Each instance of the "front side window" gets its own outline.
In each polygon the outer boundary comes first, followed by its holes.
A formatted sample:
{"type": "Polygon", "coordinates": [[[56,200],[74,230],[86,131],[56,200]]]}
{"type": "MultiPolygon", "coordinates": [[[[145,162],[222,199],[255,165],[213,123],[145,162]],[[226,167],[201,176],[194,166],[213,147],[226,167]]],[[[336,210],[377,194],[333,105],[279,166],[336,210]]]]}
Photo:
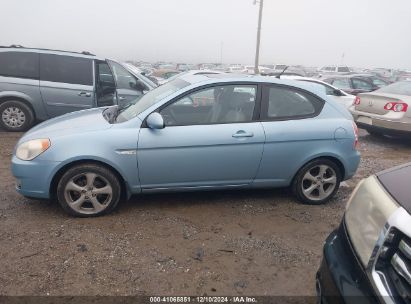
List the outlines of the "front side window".
{"type": "Polygon", "coordinates": [[[283,87],[269,87],[265,92],[264,97],[265,101],[263,109],[263,114],[269,119],[294,119],[310,117],[316,114],[321,108],[323,103],[322,101],[307,93],[301,91],[283,87]]]}
{"type": "Polygon", "coordinates": [[[338,88],[343,90],[346,89],[350,89],[350,84],[348,79],[346,78],[340,78],[338,79],[334,79],[332,83],[332,85],[338,88]]]}
{"type": "Polygon", "coordinates": [[[224,85],[222,86],[216,86],[200,90],[185,96],[164,108],[160,112],[164,117],[166,126],[177,126],[187,125],[210,124],[233,123],[249,122],[252,121],[256,100],[257,86],[253,85],[224,85]]]}
{"type": "Polygon", "coordinates": [[[40,79],[44,81],[58,82],[63,83],[75,84],[93,86],[93,75],[92,60],[87,58],[50,54],[40,54],[40,79]]]}
{"type": "Polygon", "coordinates": [[[25,52],[0,52],[0,76],[34,79],[39,79],[39,55],[35,53],[25,52]]]}
{"type": "Polygon", "coordinates": [[[368,90],[372,90],[372,88],[373,88],[371,84],[364,80],[356,78],[353,78],[352,80],[354,89],[368,90]]]}

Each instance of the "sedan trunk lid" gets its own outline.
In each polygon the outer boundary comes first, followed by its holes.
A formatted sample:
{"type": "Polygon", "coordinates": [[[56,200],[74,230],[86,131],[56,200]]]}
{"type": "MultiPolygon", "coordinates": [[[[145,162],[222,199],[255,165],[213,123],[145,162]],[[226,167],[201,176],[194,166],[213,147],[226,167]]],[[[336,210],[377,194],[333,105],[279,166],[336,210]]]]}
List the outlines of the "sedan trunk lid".
{"type": "Polygon", "coordinates": [[[357,96],[360,97],[360,104],[355,106],[355,110],[368,113],[383,115],[389,112],[389,110],[385,110],[384,107],[387,103],[392,102],[400,102],[404,100],[401,98],[405,96],[399,95],[383,93],[373,92],[371,93],[364,93],[357,96]]]}

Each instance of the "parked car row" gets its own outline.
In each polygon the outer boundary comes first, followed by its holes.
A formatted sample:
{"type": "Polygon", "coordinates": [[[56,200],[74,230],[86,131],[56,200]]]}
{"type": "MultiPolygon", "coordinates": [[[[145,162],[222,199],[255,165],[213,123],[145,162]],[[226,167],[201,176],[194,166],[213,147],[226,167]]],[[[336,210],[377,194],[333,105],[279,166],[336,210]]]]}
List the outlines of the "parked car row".
{"type": "Polygon", "coordinates": [[[356,95],[360,93],[369,92],[376,90],[391,83],[391,82],[385,80],[376,76],[368,74],[349,74],[351,75],[340,76],[326,77],[322,78],[324,81],[329,83],[338,88],[343,90],[349,94],[356,95]]]}
{"type": "MultiPolygon", "coordinates": [[[[12,171],[17,181],[16,190],[28,198],[55,199],[68,214],[80,217],[100,216],[112,212],[122,200],[143,193],[229,189],[290,187],[298,200],[306,204],[314,205],[326,203],[336,194],[342,181],[349,179],[355,174],[360,161],[357,125],[374,134],[411,134],[411,113],[408,106],[411,101],[411,80],[388,84],[381,78],[368,74],[352,74],[323,77],[322,80],[283,73],[286,66],[272,77],[231,74],[216,70],[185,70],[181,73],[167,68],[165,62],[151,77],[167,79],[158,86],[145,76],[141,67],[98,57],[86,52],[78,53],[18,47],[1,47],[0,52],[0,102],[1,123],[6,129],[15,131],[29,128],[35,119],[46,120],[23,135],[17,144],[12,157],[12,171]],[[342,80],[350,86],[341,87],[342,80]]],[[[411,299],[411,193],[408,186],[411,179],[411,163],[369,177],[358,184],[349,200],[341,226],[326,239],[322,263],[316,278],[319,303],[362,302],[410,303],[411,299]]]]}

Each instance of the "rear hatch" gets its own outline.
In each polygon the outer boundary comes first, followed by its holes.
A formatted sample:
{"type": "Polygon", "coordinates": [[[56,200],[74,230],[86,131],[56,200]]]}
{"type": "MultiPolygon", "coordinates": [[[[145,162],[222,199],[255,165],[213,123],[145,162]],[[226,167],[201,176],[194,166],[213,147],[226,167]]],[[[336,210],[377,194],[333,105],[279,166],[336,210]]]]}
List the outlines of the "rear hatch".
{"type": "Polygon", "coordinates": [[[387,103],[392,102],[399,102],[404,100],[401,99],[402,95],[389,94],[385,93],[371,92],[373,93],[364,93],[357,95],[360,99],[360,104],[355,106],[355,110],[369,113],[383,115],[391,111],[385,110],[384,107],[387,103]]]}

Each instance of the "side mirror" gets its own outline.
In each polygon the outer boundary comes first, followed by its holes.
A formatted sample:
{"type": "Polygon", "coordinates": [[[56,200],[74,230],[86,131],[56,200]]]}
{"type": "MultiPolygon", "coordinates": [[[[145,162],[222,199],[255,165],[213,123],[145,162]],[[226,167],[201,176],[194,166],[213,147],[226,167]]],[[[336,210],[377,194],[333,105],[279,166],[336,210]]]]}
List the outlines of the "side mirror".
{"type": "Polygon", "coordinates": [[[147,90],[146,85],[139,80],[137,80],[136,83],[130,82],[130,86],[133,87],[134,87],[135,90],[140,91],[142,92],[147,90]]]}
{"type": "Polygon", "coordinates": [[[165,126],[164,120],[161,114],[157,112],[153,112],[148,116],[146,120],[147,126],[151,129],[163,129],[165,126]]]}

